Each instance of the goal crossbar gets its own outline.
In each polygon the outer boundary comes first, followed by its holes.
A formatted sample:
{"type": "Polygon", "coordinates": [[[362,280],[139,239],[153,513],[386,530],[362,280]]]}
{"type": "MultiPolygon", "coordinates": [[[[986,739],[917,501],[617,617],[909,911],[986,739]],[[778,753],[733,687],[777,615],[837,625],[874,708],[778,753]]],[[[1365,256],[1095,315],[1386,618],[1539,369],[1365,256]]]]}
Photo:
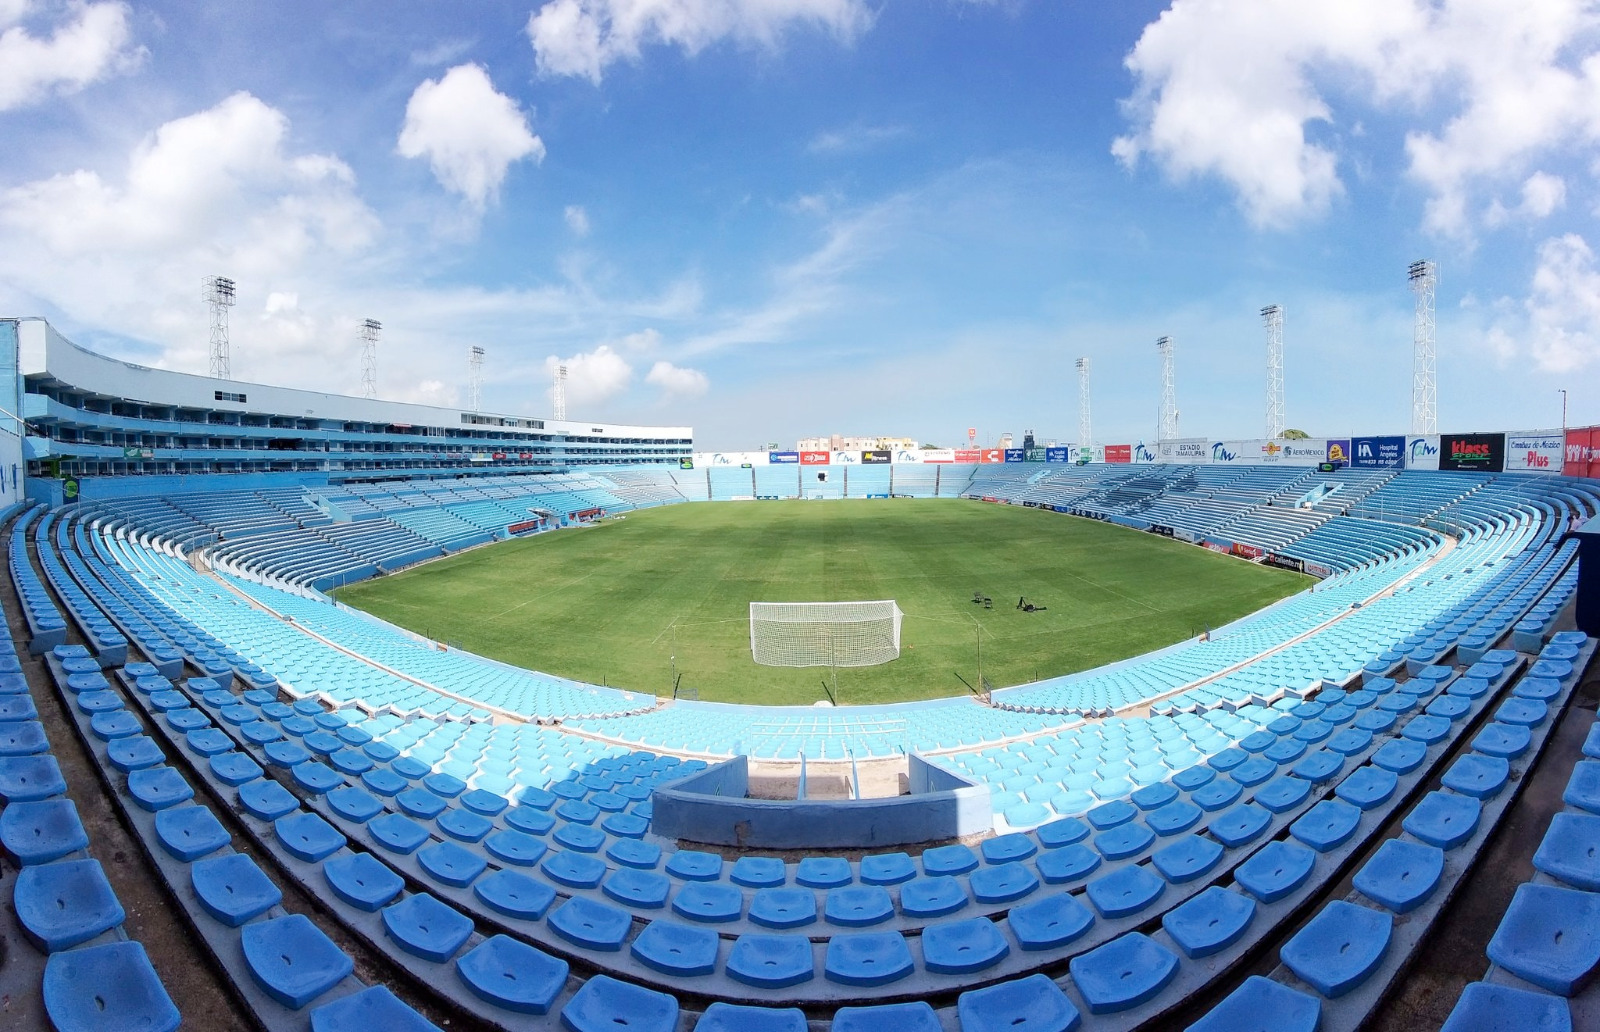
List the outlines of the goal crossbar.
{"type": "Polygon", "coordinates": [[[752,659],[759,665],[801,667],[814,666],[855,667],[883,664],[899,657],[902,612],[894,600],[871,601],[750,603],[750,634],[752,659]]]}

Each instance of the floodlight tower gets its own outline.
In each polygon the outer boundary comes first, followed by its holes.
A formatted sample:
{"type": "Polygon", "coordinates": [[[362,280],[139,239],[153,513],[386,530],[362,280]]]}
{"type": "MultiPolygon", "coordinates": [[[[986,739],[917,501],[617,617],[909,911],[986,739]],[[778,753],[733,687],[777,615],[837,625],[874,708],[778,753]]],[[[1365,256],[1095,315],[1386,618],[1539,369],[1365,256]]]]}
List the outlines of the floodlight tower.
{"type": "Polygon", "coordinates": [[[1156,343],[1161,360],[1161,406],[1157,437],[1158,441],[1174,440],[1179,436],[1179,415],[1176,400],[1174,352],[1174,345],[1171,337],[1163,336],[1156,343]]]}
{"type": "Polygon", "coordinates": [[[213,276],[203,280],[203,300],[208,304],[210,313],[209,375],[214,378],[231,379],[228,309],[236,304],[235,282],[228,277],[213,276]]]}
{"type": "Polygon", "coordinates": [[[552,394],[553,408],[553,418],[558,421],[567,419],[566,410],[566,383],[568,370],[566,365],[558,365],[554,373],[552,394]]]}
{"type": "Polygon", "coordinates": [[[485,351],[481,346],[470,346],[468,357],[468,408],[473,412],[477,412],[481,409],[482,368],[485,351]]]}
{"type": "Polygon", "coordinates": [[[1419,260],[1409,265],[1408,276],[1410,287],[1415,294],[1413,394],[1412,434],[1437,434],[1437,380],[1435,335],[1436,327],[1435,297],[1438,280],[1438,265],[1430,260],[1419,260]]]}
{"type": "Polygon", "coordinates": [[[1085,356],[1076,360],[1076,366],[1079,376],[1079,448],[1090,447],[1092,443],[1092,433],[1090,399],[1090,359],[1085,356]]]}
{"type": "Polygon", "coordinates": [[[376,399],[377,375],[377,350],[381,332],[381,323],[371,318],[364,320],[360,332],[362,344],[361,379],[362,396],[369,399],[376,399]]]}
{"type": "Polygon", "coordinates": [[[1265,324],[1267,339],[1266,421],[1266,439],[1273,440],[1281,437],[1285,429],[1286,415],[1283,357],[1283,334],[1284,310],[1280,305],[1272,304],[1263,308],[1260,313],[1265,324]]]}

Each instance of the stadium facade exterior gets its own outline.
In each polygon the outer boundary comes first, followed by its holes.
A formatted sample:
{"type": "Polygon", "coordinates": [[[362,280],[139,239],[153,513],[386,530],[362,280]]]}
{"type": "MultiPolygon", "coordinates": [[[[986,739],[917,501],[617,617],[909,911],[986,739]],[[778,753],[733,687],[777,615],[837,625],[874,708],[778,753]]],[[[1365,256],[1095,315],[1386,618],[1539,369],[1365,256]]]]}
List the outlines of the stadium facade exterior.
{"type": "MultiPolygon", "coordinates": [[[[299,482],[333,482],[563,471],[569,468],[677,463],[692,452],[692,427],[612,424],[471,411],[240,382],[146,367],[100,355],[72,343],[41,318],[0,319],[0,375],[10,374],[11,382],[0,397],[5,440],[0,449],[10,491],[15,489],[18,471],[31,478],[82,478],[84,490],[106,489],[104,478],[134,476],[140,493],[159,493],[152,476],[299,474],[299,482]],[[16,415],[27,425],[19,439],[16,415]]],[[[59,501],[41,484],[41,498],[59,501]]]]}

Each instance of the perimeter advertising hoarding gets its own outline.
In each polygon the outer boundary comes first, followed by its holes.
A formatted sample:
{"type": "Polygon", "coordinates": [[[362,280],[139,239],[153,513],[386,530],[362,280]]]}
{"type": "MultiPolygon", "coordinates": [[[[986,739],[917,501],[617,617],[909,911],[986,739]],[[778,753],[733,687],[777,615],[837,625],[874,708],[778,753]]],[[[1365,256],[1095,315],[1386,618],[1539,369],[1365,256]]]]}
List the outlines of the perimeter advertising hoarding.
{"type": "Polygon", "coordinates": [[[1600,438],[1599,428],[1588,427],[1568,430],[1565,436],[1565,458],[1563,471],[1566,476],[1583,477],[1591,476],[1591,463],[1595,462],[1593,443],[1596,438],[1600,438]]]}
{"type": "Polygon", "coordinates": [[[799,453],[800,455],[800,465],[830,465],[831,453],[827,451],[803,451],[799,453]]]}
{"type": "Polygon", "coordinates": [[[1004,463],[1004,450],[996,448],[980,449],[980,462],[985,464],[1000,463],[1004,463]]]}
{"type": "Polygon", "coordinates": [[[1132,463],[1132,445],[1122,444],[1124,445],[1105,445],[1105,463],[1121,464],[1132,463]]]}
{"type": "Polygon", "coordinates": [[[1440,438],[1436,435],[1425,436],[1407,436],[1406,447],[1404,466],[1408,469],[1421,470],[1439,470],[1440,438]]]}
{"type": "Polygon", "coordinates": [[[1277,440],[1263,440],[1259,444],[1258,450],[1259,456],[1256,461],[1263,464],[1277,464],[1282,462],[1284,449],[1283,443],[1277,440]]]}
{"type": "Polygon", "coordinates": [[[954,461],[958,463],[966,463],[975,464],[980,461],[981,454],[979,450],[975,449],[954,449],[954,461]]]}
{"type": "Polygon", "coordinates": [[[1041,447],[1025,448],[1025,460],[1029,462],[1041,462],[1045,461],[1045,449],[1041,447]]]}
{"type": "Polygon", "coordinates": [[[1009,463],[1020,463],[1025,461],[1025,449],[1017,448],[1003,449],[1003,461],[1009,463]]]}
{"type": "Polygon", "coordinates": [[[861,462],[864,464],[889,464],[891,460],[891,452],[888,450],[865,450],[861,452],[861,462]]]}
{"type": "Polygon", "coordinates": [[[1234,463],[1246,463],[1254,461],[1259,449],[1253,442],[1229,441],[1219,441],[1210,443],[1208,457],[1210,462],[1227,464],[1234,463]]]}
{"type": "Polygon", "coordinates": [[[1330,439],[1326,442],[1325,461],[1331,463],[1342,466],[1350,466],[1351,444],[1351,439],[1330,439]]]}
{"type": "Polygon", "coordinates": [[[1131,462],[1135,464],[1145,464],[1158,462],[1158,458],[1154,445],[1148,445],[1141,441],[1132,446],[1131,453],[1131,462]]]}
{"type": "Polygon", "coordinates": [[[695,457],[697,464],[704,466],[733,467],[742,467],[746,465],[760,465],[764,466],[769,464],[769,452],[738,452],[696,453],[695,457]]]}
{"type": "Polygon", "coordinates": [[[1157,448],[1160,462],[1175,464],[1196,464],[1209,462],[1210,441],[1204,438],[1171,440],[1159,442],[1157,448]]]}
{"type": "Polygon", "coordinates": [[[924,462],[924,452],[919,449],[898,449],[893,452],[892,462],[898,464],[919,464],[924,462]]]}
{"type": "Polygon", "coordinates": [[[1473,433],[1469,434],[1440,434],[1439,469],[1450,471],[1503,472],[1505,464],[1505,451],[1506,435],[1502,433],[1473,433]]]}
{"type": "Polygon", "coordinates": [[[1352,438],[1349,463],[1354,468],[1368,469],[1383,468],[1402,468],[1405,463],[1406,439],[1402,436],[1382,436],[1352,438]]]}
{"type": "Polygon", "coordinates": [[[1278,463],[1288,465],[1315,466],[1327,461],[1327,439],[1307,438],[1296,440],[1281,440],[1281,452],[1278,463]]]}
{"type": "Polygon", "coordinates": [[[775,451],[769,453],[769,464],[773,465],[786,464],[798,464],[800,460],[800,453],[795,451],[775,451]]]}
{"type": "Polygon", "coordinates": [[[832,464],[844,465],[855,464],[859,464],[861,460],[859,453],[851,451],[837,451],[832,453],[832,464]]]}
{"type": "Polygon", "coordinates": [[[1045,461],[1051,463],[1067,463],[1071,461],[1071,453],[1072,449],[1068,447],[1049,447],[1045,449],[1045,461]]]}
{"type": "Polygon", "coordinates": [[[1564,462],[1565,436],[1561,430],[1514,432],[1506,434],[1505,469],[1511,471],[1558,474],[1562,472],[1564,462]]]}
{"type": "Polygon", "coordinates": [[[921,457],[917,461],[925,463],[952,463],[958,461],[955,449],[941,448],[939,449],[922,449],[917,452],[921,457]]]}

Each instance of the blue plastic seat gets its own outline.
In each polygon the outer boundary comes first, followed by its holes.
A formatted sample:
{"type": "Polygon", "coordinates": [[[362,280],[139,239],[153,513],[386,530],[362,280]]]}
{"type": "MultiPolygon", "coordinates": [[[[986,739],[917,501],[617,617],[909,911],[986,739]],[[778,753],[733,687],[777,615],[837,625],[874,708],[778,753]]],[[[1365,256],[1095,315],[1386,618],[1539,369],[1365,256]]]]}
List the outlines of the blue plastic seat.
{"type": "Polygon", "coordinates": [[[673,900],[672,908],[675,913],[693,920],[714,923],[735,921],[741,916],[743,908],[743,893],[738,889],[730,885],[690,882],[679,889],[673,900]]]}
{"type": "Polygon", "coordinates": [[[367,821],[367,830],[382,848],[401,855],[410,854],[430,838],[426,827],[400,814],[388,813],[367,821]]]}
{"type": "Polygon", "coordinates": [[[310,1014],[312,1032],[367,1032],[372,1029],[382,1029],[386,1032],[443,1032],[437,1027],[400,1000],[385,986],[378,985],[346,996],[313,1009],[310,1014]]]}
{"type": "Polygon", "coordinates": [[[361,776],[362,784],[371,792],[386,797],[392,797],[404,789],[409,783],[391,770],[386,768],[379,768],[367,772],[361,776]]]}
{"type": "Polygon", "coordinates": [[[1138,854],[1150,846],[1156,840],[1155,832],[1143,823],[1134,823],[1130,822],[1096,835],[1093,840],[1094,847],[1108,860],[1124,859],[1138,854]]]}
{"type": "MultiPolygon", "coordinates": [[[[916,876],[916,867],[909,855],[903,852],[868,855],[862,857],[859,866],[860,878],[864,884],[875,885],[895,885],[907,881],[916,876]]],[[[1041,838],[1044,830],[1040,828],[1041,838]]]]}
{"type": "Polygon", "coordinates": [[[1600,894],[1557,886],[1526,884],[1519,886],[1487,949],[1490,960],[1523,979],[1550,992],[1569,998],[1584,990],[1600,967],[1600,894]]]}
{"type": "Polygon", "coordinates": [[[193,799],[193,790],[179,772],[165,764],[136,771],[129,774],[127,782],[129,793],[140,807],[150,813],[193,799]]]}
{"type": "Polygon", "coordinates": [[[1298,976],[1328,999],[1338,998],[1358,986],[1379,966],[1388,948],[1394,920],[1389,913],[1362,907],[1343,900],[1334,900],[1326,905],[1280,949],[1280,959],[1298,976]]]}
{"type": "Polygon", "coordinates": [[[871,987],[885,985],[910,975],[914,966],[908,946],[900,932],[883,932],[839,934],[828,941],[824,971],[826,979],[841,984],[862,987],[871,987]]]}
{"type": "MultiPolygon", "coordinates": [[[[1081,841],[1088,836],[1090,829],[1085,822],[1077,818],[1064,818],[1041,826],[1033,832],[1041,845],[1048,851],[1071,845],[1081,841]]],[[[865,880],[865,863],[868,858],[863,858],[863,880],[865,880]]],[[[904,854],[889,854],[893,856],[904,854]]]]}
{"type": "Polygon", "coordinates": [[[25,867],[16,877],[13,886],[13,902],[17,917],[29,939],[43,952],[52,953],[79,945],[123,923],[125,914],[97,859],[59,861],[25,867]]]}
{"type": "Polygon", "coordinates": [[[1479,982],[1467,985],[1440,1032],[1572,1032],[1573,1027],[1570,1007],[1564,999],[1505,986],[1479,982]]]}
{"type": "Polygon", "coordinates": [[[1289,895],[1301,886],[1309,876],[1314,866],[1316,857],[1313,851],[1287,841],[1272,841],[1235,869],[1235,881],[1263,903],[1273,903],[1289,895]]]}
{"type": "Polygon", "coordinates": [[[296,742],[290,741],[276,741],[265,746],[263,752],[270,765],[290,771],[308,762],[311,754],[296,742]]]}
{"type": "Polygon", "coordinates": [[[1234,806],[1213,818],[1208,825],[1208,832],[1226,847],[1232,848],[1249,843],[1262,834],[1271,822],[1272,814],[1264,808],[1253,803],[1247,803],[1234,806]]]}
{"type": "MultiPolygon", "coordinates": [[[[216,754],[208,759],[208,766],[213,775],[224,784],[236,787],[261,778],[263,773],[262,769],[253,759],[238,750],[216,754]]],[[[124,739],[126,743],[137,739],[124,739]]]]}
{"type": "Polygon", "coordinates": [[[291,793],[274,779],[260,779],[241,786],[238,791],[238,800],[247,812],[261,820],[273,821],[299,808],[299,803],[291,793]]]}
{"type": "Polygon", "coordinates": [[[1600,891],[1600,834],[1600,817],[1587,814],[1556,813],[1532,861],[1536,869],[1575,888],[1592,892],[1600,891]]]}
{"type": "Polygon", "coordinates": [[[559,934],[575,944],[590,949],[613,952],[619,950],[630,929],[632,918],[626,911],[582,896],[574,896],[550,913],[546,923],[559,934]]]}
{"type": "Polygon", "coordinates": [[[1293,837],[1319,851],[1326,852],[1338,847],[1351,837],[1359,823],[1362,810],[1339,799],[1331,799],[1320,802],[1292,824],[1290,830],[1293,837]]]}
{"type": "Polygon", "coordinates": [[[827,895],[824,911],[825,918],[831,924],[847,927],[865,927],[887,920],[894,915],[894,904],[887,891],[882,886],[851,886],[830,890],[827,895]]]}
{"type": "Polygon", "coordinates": [[[1470,838],[1477,828],[1482,805],[1472,797],[1436,791],[1429,793],[1413,807],[1402,823],[1403,828],[1415,837],[1444,850],[1454,849],[1470,838]]]}
{"type": "Polygon", "coordinates": [[[1164,837],[1178,834],[1194,826],[1200,819],[1205,811],[1193,803],[1185,800],[1176,800],[1156,809],[1146,815],[1145,822],[1157,835],[1164,837]]]}
{"type": "Polygon", "coordinates": [[[1120,799],[1108,802],[1089,810],[1084,816],[1095,830],[1108,830],[1127,823],[1137,817],[1140,812],[1130,801],[1120,799]]]}
{"type": "Polygon", "coordinates": [[[50,749],[50,744],[41,724],[36,721],[25,722],[0,725],[0,757],[12,757],[47,753],[50,749]]]}
{"type": "Polygon", "coordinates": [[[1142,865],[1132,864],[1090,882],[1086,889],[1087,898],[1104,918],[1119,918],[1133,915],[1148,907],[1164,893],[1167,883],[1142,865]]]}
{"type": "Polygon", "coordinates": [[[1479,799],[1493,798],[1505,785],[1509,776],[1509,761],[1500,757],[1485,756],[1474,753],[1466,753],[1459,757],[1441,779],[1443,786],[1457,793],[1479,799]]]}
{"type": "Polygon", "coordinates": [[[1230,780],[1216,780],[1205,785],[1190,794],[1190,801],[1206,812],[1216,812],[1234,804],[1242,795],[1242,787],[1230,780]]]}
{"type": "Polygon", "coordinates": [[[1042,973],[963,993],[958,998],[957,1010],[962,1032],[1072,1032],[1081,1024],[1081,1014],[1057,985],[1042,973]]]}
{"type": "Polygon", "coordinates": [[[495,1006],[518,1013],[545,1015],[565,986],[569,971],[568,964],[518,940],[502,934],[487,938],[456,960],[456,971],[461,980],[475,995],[495,1006]]]}
{"type": "Polygon", "coordinates": [[[718,1001],[708,1007],[694,1027],[694,1032],[806,1032],[808,1027],[804,1012],[797,1008],[770,1008],[732,1005],[718,1001]]]}
{"type": "Polygon", "coordinates": [[[1020,947],[1026,951],[1052,950],[1069,943],[1083,934],[1094,922],[1094,913],[1070,894],[1062,892],[1052,895],[1035,902],[1012,908],[1007,915],[1007,921],[1020,947]]]}
{"type": "Polygon", "coordinates": [[[1179,962],[1176,955],[1142,933],[1130,932],[1073,959],[1068,964],[1074,982],[1092,1014],[1105,1014],[1128,1010],[1152,999],[1161,992],[1176,974],[1179,962]]]}
{"type": "Polygon", "coordinates": [[[1035,866],[1044,882],[1051,884],[1059,884],[1077,881],[1086,877],[1103,863],[1101,855],[1083,844],[1078,843],[1046,851],[1035,860],[1035,866]]]}
{"type": "Polygon", "coordinates": [[[472,920],[429,894],[422,891],[381,909],[381,918],[388,936],[408,953],[437,963],[446,961],[464,945],[473,932],[472,920]]]}
{"type": "Polygon", "coordinates": [[[628,868],[621,868],[607,877],[602,887],[605,894],[620,903],[639,909],[659,909],[664,907],[671,888],[670,880],[658,873],[628,868]]]}
{"type": "Polygon", "coordinates": [[[765,989],[783,988],[811,980],[814,976],[814,961],[810,940],[802,935],[778,935],[754,933],[740,936],[733,945],[726,963],[727,976],[745,984],[765,989]]]}
{"type": "Polygon", "coordinates": [[[170,855],[183,862],[192,862],[229,844],[231,836],[207,806],[194,805],[163,810],[156,814],[154,823],[158,839],[170,855]]]}
{"type": "Polygon", "coordinates": [[[66,786],[56,759],[52,754],[0,758],[0,800],[8,804],[43,800],[53,796],[66,794],[66,786]]]}
{"type": "Polygon", "coordinates": [[[1162,921],[1163,927],[1189,958],[1194,959],[1209,956],[1230,946],[1242,936],[1253,918],[1256,907],[1255,901],[1242,893],[1228,891],[1218,886],[1212,886],[1164,915],[1162,921]]]}
{"type": "Polygon", "coordinates": [[[954,875],[966,873],[976,868],[979,863],[978,857],[966,845],[954,844],[926,850],[922,855],[923,872],[928,876],[954,875]]]}
{"type": "Polygon", "coordinates": [[[1009,943],[990,920],[980,917],[928,925],[924,928],[921,939],[924,967],[929,971],[941,974],[971,974],[990,968],[1009,954],[1009,943]]]}
{"type": "Polygon", "coordinates": [[[1187,1032],[1316,1032],[1320,1022],[1321,1002],[1318,998],[1302,993],[1262,976],[1251,976],[1196,1023],[1189,1026],[1187,1032]]]}
{"type": "Polygon", "coordinates": [[[1393,739],[1382,746],[1372,755],[1372,761],[1375,765],[1399,775],[1407,774],[1416,769],[1426,756],[1427,749],[1423,743],[1408,739],[1393,739]]]}
{"type": "Polygon", "coordinates": [[[562,1021],[574,1032],[616,1032],[622,1026],[630,1032],[674,1032],[678,1023],[679,1004],[673,996],[635,986],[604,975],[597,975],[590,978],[561,1011],[562,1021]]]}
{"type": "Polygon", "coordinates": [[[443,884],[456,888],[468,886],[487,868],[487,862],[485,858],[450,841],[442,841],[420,848],[416,853],[417,861],[426,873],[443,884]]]}
{"type": "Polygon", "coordinates": [[[474,843],[481,841],[494,827],[493,822],[482,815],[457,807],[448,810],[437,818],[436,825],[450,837],[459,841],[474,843]]]}
{"type": "Polygon", "coordinates": [[[1192,833],[1154,852],[1151,857],[1151,863],[1169,882],[1180,884],[1194,879],[1211,870],[1222,857],[1223,849],[1221,843],[1192,833]]]}
{"type": "Polygon", "coordinates": [[[663,920],[651,922],[634,940],[630,947],[631,954],[643,964],[666,975],[685,977],[709,975],[716,970],[720,938],[714,930],[663,920]]]}
{"type": "Polygon", "coordinates": [[[308,863],[318,863],[345,846],[346,838],[319,815],[309,812],[302,812],[280,818],[274,824],[275,834],[286,850],[299,859],[308,863]]]}
{"type": "Polygon", "coordinates": [[[721,857],[715,854],[688,850],[679,850],[673,854],[666,866],[667,873],[688,881],[714,881],[720,878],[723,862],[721,857]]]}
{"type": "Polygon", "coordinates": [[[1311,790],[1311,780],[1284,775],[1276,778],[1256,790],[1253,797],[1254,803],[1267,809],[1276,814],[1286,812],[1299,806],[1308,798],[1311,790]]]}
{"type": "Polygon", "coordinates": [[[549,854],[538,868],[547,877],[562,885],[574,888],[594,888],[599,886],[607,871],[606,863],[598,857],[570,851],[549,854]]]}
{"type": "Polygon", "coordinates": [[[1350,756],[1363,751],[1369,747],[1373,738],[1372,732],[1359,728],[1351,727],[1336,734],[1329,739],[1326,745],[1328,749],[1346,756],[1350,756]]]}
{"type": "Polygon", "coordinates": [[[621,866],[635,868],[641,870],[653,870],[659,864],[662,853],[661,847],[655,844],[629,839],[620,839],[612,843],[606,850],[606,857],[621,866]]]}
{"type": "MultiPolygon", "coordinates": [[[[107,744],[107,758],[113,767],[125,773],[141,769],[165,762],[165,758],[159,746],[146,734],[115,739],[107,744]]],[[[213,761],[222,756],[236,755],[231,753],[225,753],[213,758],[213,761]]]]}
{"type": "Polygon", "coordinates": [[[353,852],[344,856],[332,858],[323,863],[322,872],[329,885],[341,900],[363,911],[374,912],[389,904],[403,890],[404,882],[400,875],[368,853],[353,852]]]}
{"type": "Polygon", "coordinates": [[[1435,846],[1410,842],[1403,839],[1390,839],[1382,845],[1354,876],[1353,883],[1356,889],[1397,914],[1405,914],[1424,903],[1438,886],[1442,876],[1445,856],[1443,850],[1435,846]]]}
{"type": "Polygon", "coordinates": [[[283,917],[245,924],[241,930],[241,946],[252,976],[267,994],[285,1007],[298,1010],[339,983],[353,971],[353,961],[303,914],[291,914],[283,917]]]}
{"type": "Polygon", "coordinates": [[[1398,783],[1398,776],[1393,772],[1374,765],[1366,765],[1356,769],[1336,787],[1335,794],[1339,799],[1363,810],[1369,810],[1381,805],[1393,795],[1398,783]]]}
{"type": "Polygon", "coordinates": [[[785,929],[803,926],[815,922],[818,913],[815,895],[810,890],[785,888],[769,888],[758,890],[753,897],[748,914],[751,921],[769,928],[785,929]]]}
{"type": "Polygon", "coordinates": [[[985,864],[996,865],[1026,859],[1038,851],[1032,837],[1019,833],[1011,833],[986,840],[981,843],[980,850],[985,864]]]}
{"type": "Polygon", "coordinates": [[[838,857],[805,857],[797,864],[795,880],[800,885],[821,889],[832,889],[850,884],[854,878],[848,861],[838,857]]]}
{"type": "MultiPolygon", "coordinates": [[[[124,708],[95,714],[91,719],[91,731],[96,737],[105,742],[138,734],[142,731],[142,726],[137,718],[124,708]]],[[[209,720],[199,726],[203,728],[209,726],[209,720]]],[[[230,741],[227,748],[233,748],[230,741]]]]}
{"type": "Polygon", "coordinates": [[[1487,755],[1514,758],[1526,752],[1531,742],[1531,733],[1529,727],[1495,722],[1486,726],[1473,741],[1472,746],[1474,750],[1487,755]]]}
{"type": "Polygon", "coordinates": [[[197,861],[190,866],[191,885],[203,908],[215,919],[230,927],[237,927],[269,910],[282,901],[282,891],[249,856],[238,853],[227,854],[197,861]]]}
{"type": "Polygon", "coordinates": [[[730,873],[730,880],[736,884],[755,889],[783,886],[787,879],[786,869],[782,859],[771,857],[743,856],[735,862],[730,873]]]}
{"type": "Polygon", "coordinates": [[[474,895],[493,910],[506,916],[531,921],[541,919],[555,898],[555,890],[547,884],[510,869],[502,869],[477,880],[473,886],[474,895]]]}
{"type": "Polygon", "coordinates": [[[1013,902],[1026,896],[1039,887],[1039,879],[1026,864],[1014,862],[996,867],[987,867],[974,872],[967,878],[974,898],[981,904],[996,904],[1013,902]]]}
{"type": "Polygon", "coordinates": [[[1584,760],[1576,764],[1563,793],[1563,801],[1569,805],[1594,813],[1600,813],[1600,761],[1584,760]]]}
{"type": "Polygon", "coordinates": [[[176,1032],[182,1019],[155,971],[143,946],[135,941],[123,941],[52,954],[46,964],[42,984],[42,998],[52,1026],[59,1032],[176,1032]]]}

